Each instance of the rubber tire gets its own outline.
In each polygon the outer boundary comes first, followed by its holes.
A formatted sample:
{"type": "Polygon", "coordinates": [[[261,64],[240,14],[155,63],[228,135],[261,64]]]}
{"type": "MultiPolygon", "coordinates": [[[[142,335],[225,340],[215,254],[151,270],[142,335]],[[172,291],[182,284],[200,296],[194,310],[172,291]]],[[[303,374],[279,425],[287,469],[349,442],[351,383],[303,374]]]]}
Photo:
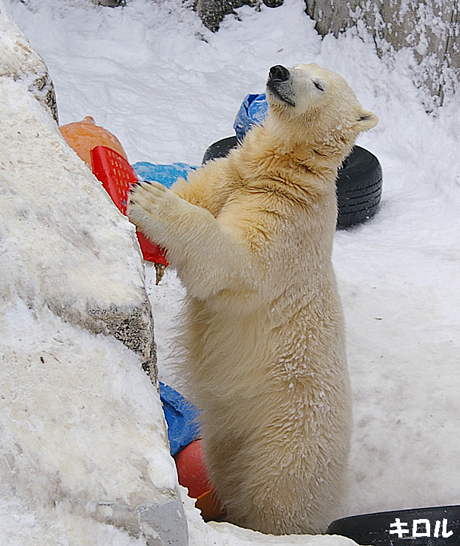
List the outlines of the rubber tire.
{"type": "Polygon", "coordinates": [[[232,136],[220,140],[216,142],[209,146],[205,152],[202,160],[202,164],[204,164],[210,160],[219,158],[227,156],[232,149],[237,147],[238,141],[236,136],[232,136]]]}
{"type": "Polygon", "coordinates": [[[337,189],[338,213],[337,228],[342,229],[348,228],[364,222],[370,218],[376,213],[381,200],[383,181],[382,169],[378,160],[371,152],[359,146],[355,146],[339,171],[336,183],[337,189]]]}
{"type": "MultiPolygon", "coordinates": [[[[337,189],[338,212],[337,229],[345,229],[363,223],[376,213],[381,200],[383,176],[379,161],[371,152],[359,146],[355,146],[339,171],[336,183],[337,189]]],[[[235,135],[220,140],[209,146],[203,157],[202,164],[210,160],[227,156],[230,151],[239,144],[235,135]]]]}

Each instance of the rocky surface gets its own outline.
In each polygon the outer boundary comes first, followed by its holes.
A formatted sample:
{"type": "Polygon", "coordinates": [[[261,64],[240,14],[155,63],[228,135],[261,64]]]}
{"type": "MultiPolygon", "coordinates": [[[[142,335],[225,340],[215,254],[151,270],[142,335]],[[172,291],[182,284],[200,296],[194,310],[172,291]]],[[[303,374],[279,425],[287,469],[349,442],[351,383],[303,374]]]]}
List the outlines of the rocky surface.
{"type": "Polygon", "coordinates": [[[408,2],[404,0],[394,0],[390,2],[382,0],[338,2],[334,0],[305,0],[308,14],[316,21],[316,28],[323,36],[331,32],[336,36],[347,29],[355,28],[361,36],[370,35],[375,41],[379,55],[387,57],[390,62],[394,54],[404,49],[414,55],[413,77],[419,86],[427,86],[433,98],[432,107],[442,104],[446,93],[452,93],[458,84],[460,72],[460,15],[457,2],[440,2],[436,0],[422,0],[415,2],[408,2]]]}

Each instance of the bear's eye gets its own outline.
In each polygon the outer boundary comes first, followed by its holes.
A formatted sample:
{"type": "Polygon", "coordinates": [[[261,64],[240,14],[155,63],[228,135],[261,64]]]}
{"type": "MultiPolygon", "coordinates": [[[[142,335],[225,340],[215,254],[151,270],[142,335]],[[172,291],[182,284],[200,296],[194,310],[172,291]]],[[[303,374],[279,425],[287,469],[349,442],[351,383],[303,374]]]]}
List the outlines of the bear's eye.
{"type": "Polygon", "coordinates": [[[324,88],[322,84],[318,81],[313,81],[313,82],[315,86],[319,91],[324,92],[324,88]]]}

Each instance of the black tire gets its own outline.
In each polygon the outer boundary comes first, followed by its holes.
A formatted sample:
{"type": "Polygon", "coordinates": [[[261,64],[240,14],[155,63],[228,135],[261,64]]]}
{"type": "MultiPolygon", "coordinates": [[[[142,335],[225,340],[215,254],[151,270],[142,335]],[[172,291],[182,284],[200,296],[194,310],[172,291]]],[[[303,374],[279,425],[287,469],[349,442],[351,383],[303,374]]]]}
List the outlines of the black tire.
{"type": "Polygon", "coordinates": [[[231,136],[218,141],[209,146],[204,155],[202,161],[202,165],[210,160],[219,158],[227,156],[230,151],[238,145],[238,141],[236,136],[231,136]]]}
{"type": "MultiPolygon", "coordinates": [[[[378,159],[370,152],[356,145],[339,171],[336,183],[337,189],[338,212],[337,229],[345,229],[360,224],[372,217],[376,212],[380,203],[382,191],[382,170],[378,159]]],[[[230,151],[237,146],[238,141],[235,135],[218,141],[211,145],[206,151],[202,159],[203,164],[210,160],[227,156],[230,151]]]]}
{"type": "Polygon", "coordinates": [[[342,229],[354,226],[367,220],[375,214],[380,203],[382,192],[382,170],[379,161],[373,154],[361,147],[355,146],[339,171],[337,181],[338,218],[337,228],[342,229]]]}

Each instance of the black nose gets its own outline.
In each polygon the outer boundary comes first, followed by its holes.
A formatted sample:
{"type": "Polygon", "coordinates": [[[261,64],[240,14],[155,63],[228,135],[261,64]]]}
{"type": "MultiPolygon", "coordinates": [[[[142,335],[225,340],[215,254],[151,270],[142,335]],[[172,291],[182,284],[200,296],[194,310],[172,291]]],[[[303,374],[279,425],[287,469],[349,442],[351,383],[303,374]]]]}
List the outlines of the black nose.
{"type": "Polygon", "coordinates": [[[283,82],[288,80],[290,76],[289,70],[283,66],[281,65],[278,65],[271,67],[269,71],[269,80],[272,81],[276,81],[283,82]]]}

